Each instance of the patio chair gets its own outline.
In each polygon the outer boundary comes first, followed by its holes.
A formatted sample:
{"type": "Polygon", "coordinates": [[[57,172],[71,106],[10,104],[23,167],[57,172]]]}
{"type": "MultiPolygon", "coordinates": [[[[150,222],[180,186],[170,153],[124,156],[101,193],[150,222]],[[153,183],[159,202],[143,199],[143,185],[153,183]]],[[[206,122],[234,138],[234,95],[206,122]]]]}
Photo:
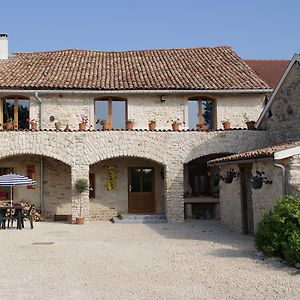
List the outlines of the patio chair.
{"type": "Polygon", "coordinates": [[[7,208],[6,210],[1,210],[0,213],[0,228],[2,229],[6,229],[6,220],[7,222],[7,228],[9,228],[10,224],[10,220],[11,222],[11,226],[13,225],[13,221],[15,217],[10,210],[9,212],[7,208]]]}
{"type": "Polygon", "coordinates": [[[32,213],[34,206],[35,205],[31,205],[27,211],[24,211],[24,209],[21,216],[21,220],[22,228],[24,228],[24,219],[28,219],[30,222],[30,226],[32,230],[33,228],[33,222],[32,213]]]}

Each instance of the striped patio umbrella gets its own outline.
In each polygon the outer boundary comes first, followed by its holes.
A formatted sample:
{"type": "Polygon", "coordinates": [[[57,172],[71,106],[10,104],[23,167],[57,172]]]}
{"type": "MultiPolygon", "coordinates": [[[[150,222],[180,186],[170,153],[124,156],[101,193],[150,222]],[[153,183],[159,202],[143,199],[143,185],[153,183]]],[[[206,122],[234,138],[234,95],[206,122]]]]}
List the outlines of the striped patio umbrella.
{"type": "Polygon", "coordinates": [[[37,182],[25,176],[14,174],[6,174],[8,175],[4,175],[0,176],[0,186],[3,186],[10,187],[11,195],[11,207],[13,202],[12,197],[12,187],[17,186],[26,186],[35,185],[36,183],[37,182]]]}

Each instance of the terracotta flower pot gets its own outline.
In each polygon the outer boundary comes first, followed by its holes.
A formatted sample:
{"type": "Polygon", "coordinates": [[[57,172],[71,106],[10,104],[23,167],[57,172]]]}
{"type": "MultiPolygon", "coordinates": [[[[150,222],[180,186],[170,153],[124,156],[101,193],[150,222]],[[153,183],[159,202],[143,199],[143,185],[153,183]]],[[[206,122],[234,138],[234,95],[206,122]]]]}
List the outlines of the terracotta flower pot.
{"type": "Polygon", "coordinates": [[[13,123],[11,122],[7,122],[5,125],[5,129],[8,130],[12,130],[13,128],[13,123]]]}
{"type": "Polygon", "coordinates": [[[226,130],[230,129],[230,122],[226,122],[228,121],[222,123],[223,125],[224,130],[226,130]]]}
{"type": "Polygon", "coordinates": [[[206,124],[198,124],[196,125],[197,127],[198,132],[199,131],[204,130],[208,130],[209,128],[207,127],[210,127],[206,124]]]}
{"type": "Polygon", "coordinates": [[[61,128],[61,123],[59,122],[57,122],[53,125],[55,125],[55,129],[58,130],[62,129],[61,128]]]}
{"type": "Polygon", "coordinates": [[[172,130],[175,131],[179,131],[179,126],[181,125],[177,123],[173,123],[172,126],[172,130]]]}
{"type": "Polygon", "coordinates": [[[106,130],[110,130],[111,128],[111,124],[107,122],[104,122],[102,126],[102,129],[106,130]]]}
{"type": "Polygon", "coordinates": [[[83,223],[84,225],[84,217],[78,216],[80,217],[76,217],[76,222],[75,220],[76,224],[82,225],[83,223]]]}
{"type": "Polygon", "coordinates": [[[37,130],[37,123],[31,123],[31,129],[33,130],[37,130]]]}
{"type": "Polygon", "coordinates": [[[156,123],[155,122],[151,122],[147,125],[149,125],[149,130],[152,131],[156,129],[156,123]]]}
{"type": "Polygon", "coordinates": [[[249,121],[247,122],[246,123],[248,131],[249,130],[254,130],[255,128],[255,121],[249,121]]]}
{"type": "Polygon", "coordinates": [[[85,123],[80,123],[79,126],[79,130],[82,131],[86,130],[86,128],[87,124],[85,123]]]}
{"type": "Polygon", "coordinates": [[[131,130],[133,129],[133,122],[131,121],[127,121],[126,124],[126,129],[131,130]]]}

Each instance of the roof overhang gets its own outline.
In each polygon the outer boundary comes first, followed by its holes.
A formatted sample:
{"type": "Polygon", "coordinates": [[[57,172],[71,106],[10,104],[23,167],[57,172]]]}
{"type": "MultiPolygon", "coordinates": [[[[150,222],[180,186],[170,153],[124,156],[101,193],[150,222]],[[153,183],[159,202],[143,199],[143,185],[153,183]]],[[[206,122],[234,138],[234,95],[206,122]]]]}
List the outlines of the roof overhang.
{"type": "Polygon", "coordinates": [[[103,94],[174,94],[178,93],[183,94],[193,94],[197,93],[210,94],[251,94],[253,93],[258,94],[262,94],[269,93],[273,91],[272,89],[222,89],[224,90],[194,89],[190,90],[186,89],[173,89],[167,90],[169,89],[157,90],[83,90],[63,89],[65,90],[59,89],[25,89],[0,89],[0,93],[8,93],[27,94],[31,94],[37,92],[43,94],[98,94],[96,95],[103,94]]]}
{"type": "Polygon", "coordinates": [[[274,158],[275,160],[279,160],[291,157],[295,155],[299,155],[300,153],[300,146],[295,146],[297,147],[294,147],[279,151],[274,153],[274,158]]]}
{"type": "Polygon", "coordinates": [[[285,80],[291,69],[296,62],[300,63],[300,56],[299,54],[295,54],[289,64],[282,76],[279,82],[273,92],[269,101],[260,115],[256,124],[256,128],[258,128],[263,120],[264,120],[277,94],[281,86],[285,80]]]}

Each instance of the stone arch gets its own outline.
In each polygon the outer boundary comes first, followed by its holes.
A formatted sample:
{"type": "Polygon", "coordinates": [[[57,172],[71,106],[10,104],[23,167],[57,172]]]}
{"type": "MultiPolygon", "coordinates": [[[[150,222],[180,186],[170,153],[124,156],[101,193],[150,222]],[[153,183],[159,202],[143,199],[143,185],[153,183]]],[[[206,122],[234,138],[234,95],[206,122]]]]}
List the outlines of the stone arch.
{"type": "Polygon", "coordinates": [[[60,140],[59,134],[55,133],[45,132],[13,132],[3,132],[4,137],[3,142],[5,146],[0,147],[0,159],[12,156],[29,155],[38,155],[55,159],[64,163],[68,165],[73,165],[75,159],[73,153],[73,148],[68,142],[60,140]]]}
{"type": "Polygon", "coordinates": [[[137,138],[135,140],[130,137],[131,132],[128,133],[128,138],[124,135],[124,131],[120,139],[109,140],[109,141],[103,139],[99,140],[94,140],[92,146],[88,147],[89,151],[85,157],[86,163],[89,165],[95,164],[97,162],[114,158],[123,157],[128,157],[144,159],[150,160],[154,162],[165,166],[167,161],[167,143],[162,139],[155,138],[151,139],[140,136],[136,135],[137,138]]]}

